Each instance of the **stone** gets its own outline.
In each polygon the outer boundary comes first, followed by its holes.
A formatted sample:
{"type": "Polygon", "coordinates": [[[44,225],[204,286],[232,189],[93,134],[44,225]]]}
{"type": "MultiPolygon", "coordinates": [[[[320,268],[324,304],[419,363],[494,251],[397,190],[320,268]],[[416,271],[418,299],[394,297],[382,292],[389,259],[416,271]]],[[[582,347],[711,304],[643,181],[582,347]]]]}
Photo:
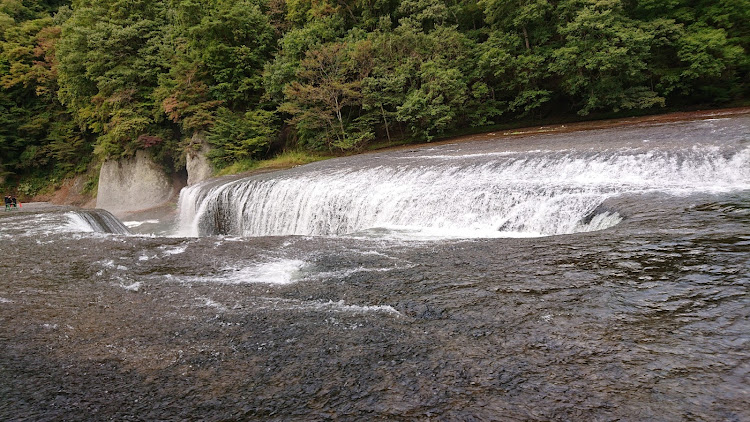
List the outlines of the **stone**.
{"type": "Polygon", "coordinates": [[[106,210],[117,216],[121,216],[129,212],[145,210],[165,204],[174,196],[175,190],[171,178],[165,173],[164,169],[152,160],[146,151],[140,150],[131,158],[105,161],[100,170],[96,207],[106,210]]]}
{"type": "Polygon", "coordinates": [[[210,162],[207,157],[210,148],[204,138],[199,134],[195,134],[191,140],[191,144],[197,144],[201,145],[200,151],[196,152],[189,151],[186,156],[187,182],[188,186],[196,184],[209,178],[213,175],[213,169],[210,162]]]}

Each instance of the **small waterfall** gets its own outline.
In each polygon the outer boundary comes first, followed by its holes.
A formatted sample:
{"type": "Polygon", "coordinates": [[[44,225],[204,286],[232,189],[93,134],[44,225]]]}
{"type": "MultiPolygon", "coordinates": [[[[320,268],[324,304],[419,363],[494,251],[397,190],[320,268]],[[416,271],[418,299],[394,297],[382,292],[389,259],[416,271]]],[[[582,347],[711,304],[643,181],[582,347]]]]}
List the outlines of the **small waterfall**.
{"type": "Polygon", "coordinates": [[[179,200],[181,234],[191,236],[226,234],[246,236],[281,235],[327,235],[366,234],[373,231],[402,232],[464,237],[531,236],[553,235],[604,229],[620,222],[623,218],[614,210],[597,209],[607,199],[620,194],[659,191],[680,194],[750,188],[750,148],[728,150],[715,147],[694,147],[686,150],[666,151],[633,148],[601,152],[579,151],[547,151],[453,155],[387,156],[376,162],[352,160],[320,165],[220,184],[192,186],[183,190],[179,200]]]}
{"type": "Polygon", "coordinates": [[[91,210],[84,210],[74,211],[68,214],[73,224],[81,231],[87,231],[99,233],[124,234],[130,234],[130,231],[115,217],[107,211],[100,209],[95,209],[91,210]]]}

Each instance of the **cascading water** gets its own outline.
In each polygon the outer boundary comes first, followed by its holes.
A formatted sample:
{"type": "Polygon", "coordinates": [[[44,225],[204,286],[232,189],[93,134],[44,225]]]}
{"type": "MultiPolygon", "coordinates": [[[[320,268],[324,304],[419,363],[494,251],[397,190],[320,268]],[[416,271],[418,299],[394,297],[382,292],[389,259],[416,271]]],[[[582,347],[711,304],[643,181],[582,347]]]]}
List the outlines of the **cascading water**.
{"type": "Polygon", "coordinates": [[[71,224],[77,227],[82,231],[90,231],[99,233],[126,234],[130,233],[126,226],[119,220],[107,211],[99,209],[83,210],[68,213],[68,217],[72,220],[71,224]]]}
{"type": "Polygon", "coordinates": [[[623,217],[614,210],[602,210],[599,205],[614,196],[660,191],[676,194],[723,191],[750,188],[750,149],[735,146],[730,148],[698,145],[686,150],[665,150],[628,147],[596,152],[582,150],[470,153],[448,152],[438,147],[415,155],[402,153],[374,162],[359,162],[356,167],[343,160],[330,167],[323,164],[285,172],[272,177],[257,176],[218,185],[189,187],[180,196],[180,234],[190,236],[229,234],[245,236],[285,235],[337,235],[397,233],[418,236],[455,237],[501,237],[554,235],[603,229],[618,224],[623,217]]]}

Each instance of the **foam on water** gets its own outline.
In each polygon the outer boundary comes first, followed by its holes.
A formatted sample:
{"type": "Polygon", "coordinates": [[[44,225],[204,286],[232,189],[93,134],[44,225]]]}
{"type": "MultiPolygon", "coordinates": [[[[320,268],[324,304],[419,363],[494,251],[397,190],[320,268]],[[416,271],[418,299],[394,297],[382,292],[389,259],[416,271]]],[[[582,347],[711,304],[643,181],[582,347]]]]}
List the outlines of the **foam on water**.
{"type": "Polygon", "coordinates": [[[111,260],[98,261],[94,263],[101,265],[100,266],[107,269],[115,269],[121,271],[127,271],[128,267],[120,264],[116,264],[115,261],[110,259],[111,260]]]}
{"type": "Polygon", "coordinates": [[[199,299],[203,300],[202,306],[204,307],[213,308],[223,312],[228,310],[228,308],[220,303],[217,302],[209,298],[201,298],[199,299]]]}
{"type": "Polygon", "coordinates": [[[161,220],[152,219],[151,220],[137,221],[129,221],[123,222],[124,225],[129,228],[136,228],[141,226],[145,224],[159,224],[161,220]]]}
{"type": "Polygon", "coordinates": [[[122,284],[120,285],[123,289],[131,291],[139,291],[142,284],[139,282],[135,282],[127,285],[122,284]]]}
{"type": "Polygon", "coordinates": [[[69,218],[69,223],[64,227],[67,231],[76,232],[94,232],[94,228],[78,213],[74,212],[70,212],[65,215],[69,218]]]}
{"type": "Polygon", "coordinates": [[[6,238],[11,239],[17,236],[21,236],[36,237],[40,242],[44,243],[47,241],[40,240],[50,235],[61,233],[90,233],[94,230],[77,213],[55,213],[21,214],[15,215],[4,218],[3,224],[0,224],[0,238],[6,238]]]}
{"type": "Polygon", "coordinates": [[[188,277],[180,278],[181,281],[189,282],[234,284],[255,283],[276,284],[280,285],[292,283],[302,278],[304,269],[307,265],[305,261],[289,259],[280,259],[267,262],[253,264],[245,266],[238,266],[226,267],[218,274],[212,276],[196,277],[188,277]]]}
{"type": "Polygon", "coordinates": [[[393,316],[402,316],[402,314],[390,305],[361,305],[347,304],[344,300],[334,301],[324,301],[318,300],[306,301],[294,299],[287,299],[268,297],[258,297],[259,302],[253,305],[254,309],[258,310],[283,311],[310,311],[332,313],[339,313],[360,314],[375,313],[393,316]]]}
{"type": "Polygon", "coordinates": [[[162,247],[163,251],[162,254],[165,256],[176,255],[184,253],[187,249],[187,245],[182,245],[184,246],[162,247]]]}
{"type": "Polygon", "coordinates": [[[288,284],[299,278],[302,270],[306,263],[301,260],[296,260],[286,259],[264,263],[254,266],[237,269],[229,276],[230,282],[241,283],[257,283],[280,284],[288,284]]]}
{"type": "MultiPolygon", "coordinates": [[[[377,268],[361,266],[340,271],[324,271],[320,272],[312,271],[310,264],[303,260],[293,259],[275,259],[270,261],[245,265],[236,265],[223,268],[220,273],[212,276],[190,277],[180,277],[181,281],[189,282],[234,284],[257,283],[283,285],[305,280],[322,280],[338,278],[345,278],[357,273],[380,272],[385,272],[410,268],[412,265],[404,265],[377,268]]],[[[115,264],[109,263],[103,265],[113,268],[115,264]]]]}
{"type": "Polygon", "coordinates": [[[327,272],[319,272],[312,274],[308,274],[308,278],[322,279],[341,278],[345,278],[354,274],[376,272],[387,272],[397,270],[401,270],[414,267],[411,265],[403,265],[401,266],[375,268],[371,268],[362,266],[339,271],[327,272]]]}
{"type": "Polygon", "coordinates": [[[338,312],[361,313],[383,313],[396,315],[400,316],[401,314],[395,309],[389,305],[351,305],[347,304],[342,300],[335,302],[332,301],[324,302],[311,303],[308,305],[310,308],[317,309],[338,312]]]}
{"type": "Polygon", "coordinates": [[[66,213],[70,223],[66,227],[69,231],[80,232],[90,232],[114,234],[130,234],[128,228],[108,211],[97,209],[92,210],[83,210],[66,213]]]}

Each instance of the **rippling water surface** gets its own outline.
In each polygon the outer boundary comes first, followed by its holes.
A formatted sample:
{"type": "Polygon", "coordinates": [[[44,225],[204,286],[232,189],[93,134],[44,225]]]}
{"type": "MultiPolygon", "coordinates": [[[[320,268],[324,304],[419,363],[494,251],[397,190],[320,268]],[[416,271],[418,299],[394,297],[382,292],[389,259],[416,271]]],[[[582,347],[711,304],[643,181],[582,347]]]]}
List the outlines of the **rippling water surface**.
{"type": "Polygon", "coordinates": [[[130,233],[107,213],[30,205],[19,211],[0,214],[0,299],[0,420],[518,420],[750,420],[750,116],[721,119],[445,145],[346,158],[238,181],[211,182],[184,192],[177,215],[124,222],[130,233]]]}

